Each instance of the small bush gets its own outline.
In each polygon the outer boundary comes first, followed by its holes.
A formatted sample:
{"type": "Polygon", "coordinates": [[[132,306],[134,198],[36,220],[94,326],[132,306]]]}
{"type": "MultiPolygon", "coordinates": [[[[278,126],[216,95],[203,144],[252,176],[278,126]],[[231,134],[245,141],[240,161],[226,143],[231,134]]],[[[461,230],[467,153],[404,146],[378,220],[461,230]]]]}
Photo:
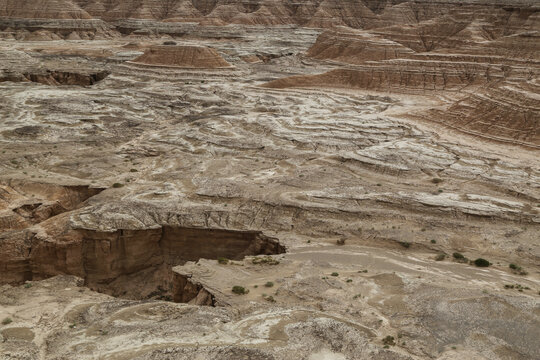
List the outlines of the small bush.
{"type": "Polygon", "coordinates": [[[476,258],[478,259],[474,260],[474,265],[476,265],[478,267],[488,267],[490,266],[490,262],[488,260],[481,258],[476,258]]]}
{"type": "Polygon", "coordinates": [[[273,296],[269,296],[263,295],[264,300],[268,301],[269,302],[275,303],[276,301],[273,296]]]}
{"type": "Polygon", "coordinates": [[[340,246],[345,244],[345,240],[346,240],[345,238],[341,238],[337,240],[336,243],[337,245],[341,245],[340,246]]]}
{"type": "Polygon", "coordinates": [[[232,292],[238,295],[243,295],[249,293],[249,290],[248,290],[241,286],[240,286],[237,285],[232,287],[232,292]]]}
{"type": "Polygon", "coordinates": [[[135,173],[133,172],[138,172],[138,170],[133,168],[129,170],[131,171],[129,172],[135,173]]]}
{"type": "Polygon", "coordinates": [[[270,282],[266,282],[264,286],[268,288],[271,287],[275,286],[274,285],[274,283],[269,281],[270,282]]]}
{"type": "Polygon", "coordinates": [[[516,274],[522,275],[526,275],[528,274],[522,267],[512,263],[513,264],[509,264],[509,268],[516,274]]]}
{"type": "Polygon", "coordinates": [[[174,41],[168,40],[166,41],[165,42],[164,40],[163,45],[172,46],[176,45],[178,44],[174,41]]]}
{"type": "Polygon", "coordinates": [[[120,188],[124,186],[123,184],[119,183],[115,183],[111,186],[114,188],[120,188]]]}
{"type": "Polygon", "coordinates": [[[336,277],[339,276],[339,273],[335,272],[331,273],[331,277],[332,276],[336,277]]]}
{"type": "Polygon", "coordinates": [[[443,182],[444,181],[440,178],[432,178],[431,182],[435,184],[438,184],[443,182]]]}
{"type": "Polygon", "coordinates": [[[350,279],[347,279],[346,282],[348,283],[350,283],[354,280],[350,279]]]}
{"type": "Polygon", "coordinates": [[[411,245],[411,243],[407,242],[399,242],[399,244],[405,248],[409,248],[411,245]]]}
{"type": "Polygon", "coordinates": [[[469,262],[469,259],[464,256],[463,254],[456,252],[452,254],[452,255],[455,261],[462,263],[466,263],[469,262]]]}
{"type": "Polygon", "coordinates": [[[32,283],[27,283],[23,286],[26,288],[27,288],[27,289],[32,287],[33,286],[32,283]]]}
{"type": "Polygon", "coordinates": [[[436,256],[435,260],[438,261],[443,261],[446,257],[446,255],[444,254],[440,254],[436,256]]]}
{"type": "Polygon", "coordinates": [[[389,335],[384,338],[383,339],[383,344],[387,346],[391,346],[395,345],[395,340],[393,336],[392,336],[389,335]]]}
{"type": "Polygon", "coordinates": [[[218,261],[219,264],[223,264],[225,265],[229,263],[229,259],[222,257],[218,257],[217,261],[218,261]]]}
{"type": "Polygon", "coordinates": [[[431,241],[432,244],[435,244],[436,242],[435,238],[434,240],[433,238],[431,241]]]}
{"type": "Polygon", "coordinates": [[[12,323],[12,319],[8,317],[6,319],[5,317],[2,321],[3,326],[4,325],[8,325],[8,324],[12,323]]]}

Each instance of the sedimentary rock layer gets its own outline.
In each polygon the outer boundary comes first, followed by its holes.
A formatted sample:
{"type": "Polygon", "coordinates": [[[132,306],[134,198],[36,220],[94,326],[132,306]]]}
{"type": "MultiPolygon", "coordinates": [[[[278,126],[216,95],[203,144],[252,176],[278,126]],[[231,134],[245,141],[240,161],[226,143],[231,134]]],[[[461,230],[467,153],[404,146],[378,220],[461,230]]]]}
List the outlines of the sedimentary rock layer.
{"type": "Polygon", "coordinates": [[[202,46],[190,46],[186,45],[182,46],[167,45],[165,46],[156,46],[149,49],[142,55],[133,61],[136,63],[151,65],[179,67],[184,68],[227,68],[232,66],[220,56],[215,49],[202,46]]]}

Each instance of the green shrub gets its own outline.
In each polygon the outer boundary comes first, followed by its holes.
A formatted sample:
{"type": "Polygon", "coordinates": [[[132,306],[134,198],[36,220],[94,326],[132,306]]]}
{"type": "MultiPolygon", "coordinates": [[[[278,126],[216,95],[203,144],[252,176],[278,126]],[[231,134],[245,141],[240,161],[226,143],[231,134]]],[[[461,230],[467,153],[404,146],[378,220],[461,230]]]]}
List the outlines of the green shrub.
{"type": "Polygon", "coordinates": [[[411,245],[411,243],[407,242],[399,242],[399,244],[405,248],[409,248],[411,245]]]}
{"type": "Polygon", "coordinates": [[[331,273],[331,277],[332,276],[336,277],[339,276],[339,273],[335,272],[331,273]]]}
{"type": "Polygon", "coordinates": [[[123,184],[119,183],[115,183],[111,186],[114,188],[120,188],[124,186],[123,184]]]}
{"type": "Polygon", "coordinates": [[[435,184],[439,184],[440,183],[444,181],[440,178],[432,178],[431,182],[435,184]]]}
{"type": "Polygon", "coordinates": [[[219,264],[223,264],[225,265],[229,263],[229,259],[228,259],[224,257],[218,257],[217,261],[218,261],[219,264]]]}
{"type": "Polygon", "coordinates": [[[270,282],[266,282],[264,286],[268,288],[271,287],[275,286],[274,285],[274,283],[269,281],[270,282]]]}
{"type": "Polygon", "coordinates": [[[238,295],[243,295],[249,293],[249,290],[245,289],[243,286],[239,286],[237,285],[232,287],[232,292],[238,295]]]}
{"type": "Polygon", "coordinates": [[[528,274],[522,267],[512,263],[513,264],[509,264],[509,268],[512,269],[515,274],[523,275],[527,275],[528,274]]]}
{"type": "Polygon", "coordinates": [[[462,263],[466,263],[469,262],[469,259],[464,256],[463,254],[456,252],[455,251],[452,255],[455,261],[462,263]]]}
{"type": "Polygon", "coordinates": [[[392,336],[389,335],[384,338],[383,339],[383,344],[387,346],[391,346],[395,345],[395,340],[393,336],[392,336]]]}
{"type": "Polygon", "coordinates": [[[33,286],[32,283],[27,283],[23,286],[26,288],[27,288],[27,289],[32,287],[33,286]]]}
{"type": "Polygon", "coordinates": [[[436,256],[435,260],[438,261],[443,261],[446,257],[446,255],[444,254],[440,254],[436,256]]]}
{"type": "Polygon", "coordinates": [[[481,258],[476,258],[478,259],[474,260],[474,265],[476,265],[478,267],[488,267],[490,266],[490,262],[488,260],[481,258]]]}
{"type": "Polygon", "coordinates": [[[433,238],[431,241],[432,244],[435,244],[436,242],[435,238],[434,240],[433,238]]]}
{"type": "Polygon", "coordinates": [[[12,323],[12,319],[8,317],[6,319],[5,317],[2,321],[3,326],[4,325],[8,325],[8,324],[12,323]]]}

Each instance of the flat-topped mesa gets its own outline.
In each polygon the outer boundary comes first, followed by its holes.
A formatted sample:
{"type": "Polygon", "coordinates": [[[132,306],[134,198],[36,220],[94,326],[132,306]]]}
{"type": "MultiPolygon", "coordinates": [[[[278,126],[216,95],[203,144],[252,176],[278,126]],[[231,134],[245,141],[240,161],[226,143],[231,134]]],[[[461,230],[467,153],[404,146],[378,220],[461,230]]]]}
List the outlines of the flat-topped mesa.
{"type": "Polygon", "coordinates": [[[159,66],[183,68],[204,69],[215,69],[230,68],[233,66],[222,58],[215,49],[202,46],[185,45],[177,46],[161,45],[163,46],[154,46],[147,50],[144,54],[133,60],[133,63],[155,66],[159,66]]]}
{"type": "Polygon", "coordinates": [[[342,27],[339,31],[326,31],[320,35],[314,45],[308,50],[307,55],[312,58],[320,60],[326,60],[352,64],[362,64],[367,61],[371,61],[386,60],[406,57],[414,54],[414,51],[396,42],[365,32],[348,30],[342,27]]]}

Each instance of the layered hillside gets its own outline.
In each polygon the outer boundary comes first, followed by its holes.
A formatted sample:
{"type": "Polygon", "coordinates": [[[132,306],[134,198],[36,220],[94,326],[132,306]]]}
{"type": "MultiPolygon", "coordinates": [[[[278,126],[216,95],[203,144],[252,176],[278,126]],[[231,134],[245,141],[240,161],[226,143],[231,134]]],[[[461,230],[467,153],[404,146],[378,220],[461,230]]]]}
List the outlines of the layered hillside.
{"type": "MultiPolygon", "coordinates": [[[[400,24],[414,24],[447,15],[451,24],[458,13],[461,19],[454,29],[457,33],[465,28],[461,22],[463,18],[481,15],[485,17],[504,18],[502,22],[509,22],[508,31],[512,31],[513,24],[522,22],[531,13],[538,12],[538,2],[531,0],[518,0],[509,2],[505,0],[478,0],[465,2],[454,0],[417,0],[413,1],[399,0],[361,0],[357,1],[341,0],[312,0],[297,2],[282,0],[104,0],[48,0],[30,1],[0,0],[0,16],[15,18],[51,18],[58,19],[91,17],[108,20],[115,20],[132,18],[145,19],[192,21],[216,24],[231,23],[255,25],[274,25],[293,24],[312,27],[329,27],[341,25],[357,28],[371,28],[389,26],[400,24]]],[[[410,34],[403,32],[405,42],[410,34]]],[[[487,28],[487,34],[494,36],[487,28]]]]}
{"type": "Polygon", "coordinates": [[[135,63],[150,65],[179,67],[184,68],[227,68],[232,66],[218,54],[215,49],[199,46],[172,46],[157,46],[149,49],[142,55],[134,60],[135,63]]]}
{"type": "Polygon", "coordinates": [[[301,75],[278,79],[263,85],[272,88],[311,87],[330,87],[376,91],[389,93],[437,95],[443,97],[447,103],[444,108],[420,114],[415,114],[414,118],[438,123],[463,132],[488,139],[535,147],[540,146],[539,131],[538,89],[536,85],[540,76],[540,17],[537,5],[527,6],[523,3],[492,3],[478,1],[465,3],[461,6],[454,6],[449,2],[436,2],[440,9],[438,13],[426,3],[424,8],[420,7],[421,2],[414,2],[415,10],[423,9],[412,18],[405,15],[410,13],[402,6],[414,4],[402,3],[391,8],[402,7],[400,14],[384,25],[385,16],[391,12],[388,6],[379,12],[376,28],[357,30],[341,27],[323,32],[306,54],[310,59],[337,67],[325,73],[301,75]]]}
{"type": "Polygon", "coordinates": [[[0,0],[0,17],[15,18],[23,18],[34,19],[38,18],[49,19],[89,19],[93,17],[84,10],[73,0],[0,0]]]}

